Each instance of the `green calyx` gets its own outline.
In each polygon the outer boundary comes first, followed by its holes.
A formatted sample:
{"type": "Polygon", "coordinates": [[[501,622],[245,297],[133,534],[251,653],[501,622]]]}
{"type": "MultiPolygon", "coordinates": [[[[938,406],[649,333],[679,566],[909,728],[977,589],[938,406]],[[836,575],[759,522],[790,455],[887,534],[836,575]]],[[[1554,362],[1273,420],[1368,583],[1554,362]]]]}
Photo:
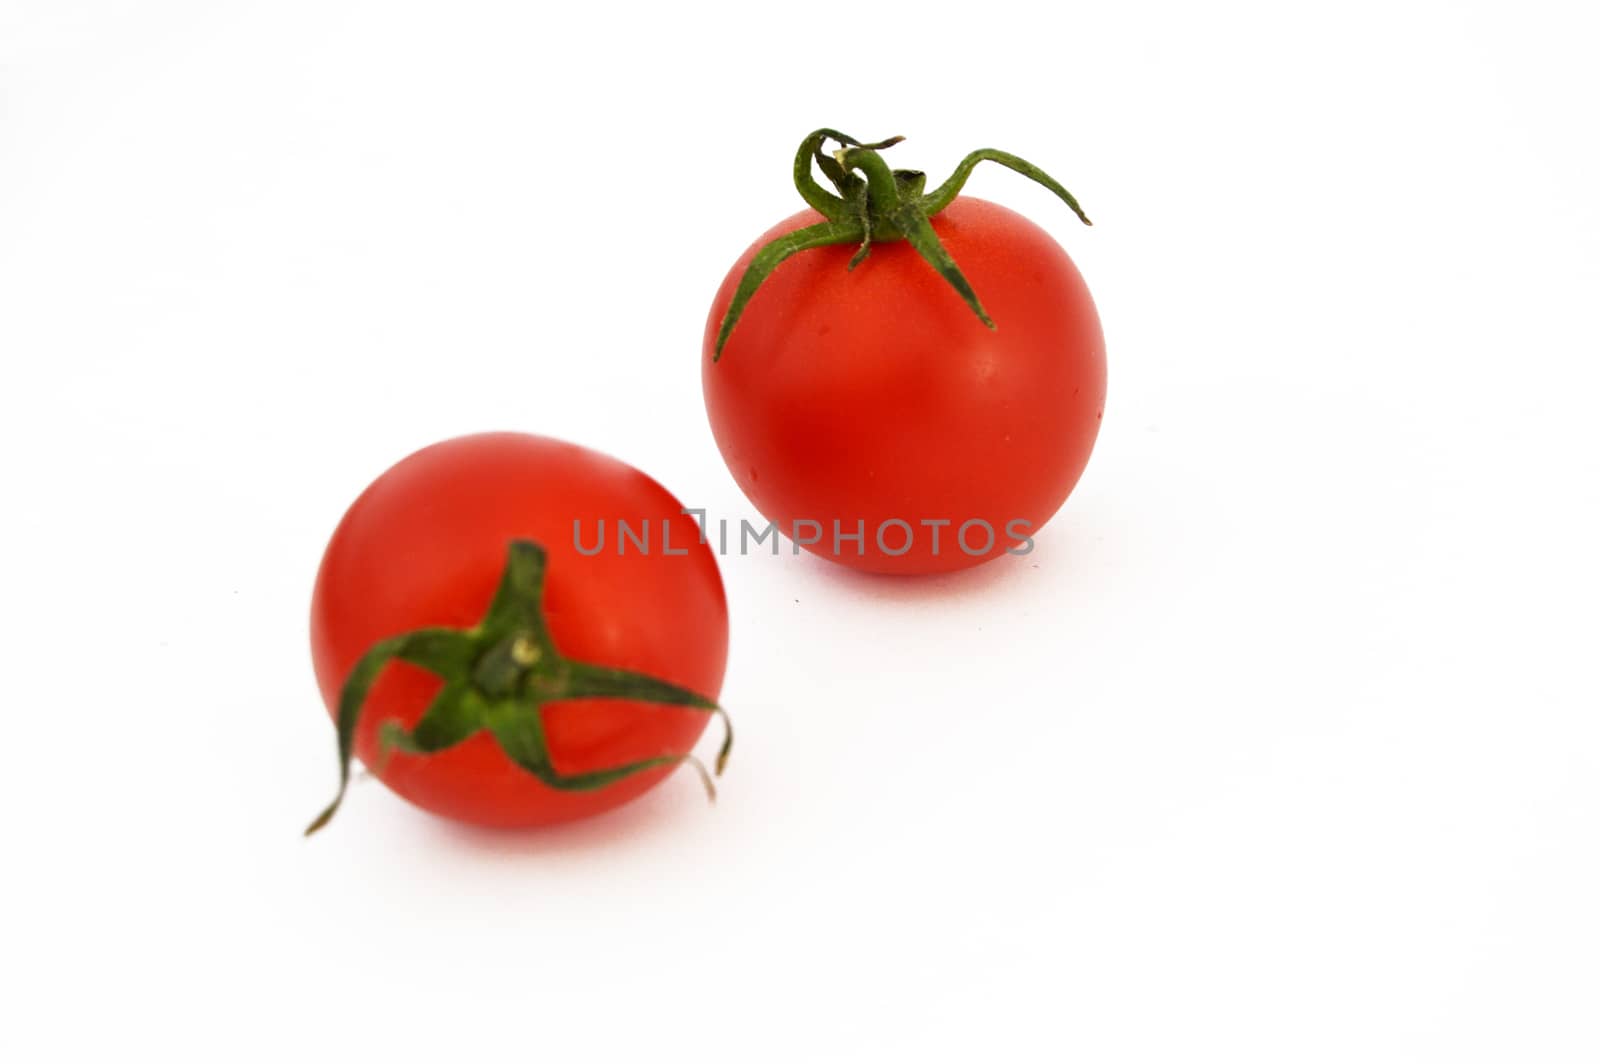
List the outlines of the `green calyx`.
{"type": "Polygon", "coordinates": [[[391,720],[380,731],[384,757],[394,750],[421,756],[445,750],[482,731],[489,731],[510,759],[548,787],[569,791],[595,790],[645,770],[688,762],[698,771],[712,799],[716,795],[710,772],[692,755],[654,757],[601,770],[572,774],[560,773],[552,763],[539,710],[547,703],[588,698],[618,699],[680,707],[717,714],[724,721],[725,737],[715,762],[716,775],[722,775],[732,746],[732,728],[724,710],[713,700],[645,674],[569,660],[554,645],[545,622],[543,604],[546,552],[537,542],[513,540],[497,592],[484,618],[473,629],[427,628],[386,639],[372,646],[354,666],[341,691],[337,720],[340,783],[335,799],[306,829],[307,836],[324,827],[336,813],[348,787],[355,734],[370,687],[390,661],[404,661],[436,673],[445,683],[414,728],[408,731],[391,720]]]}
{"type": "Polygon", "coordinates": [[[947,180],[931,192],[925,192],[926,175],[917,171],[891,169],[878,152],[904,140],[899,136],[868,144],[831,129],[818,129],[803,139],[794,158],[794,182],[802,198],[827,220],[776,238],[760,249],[744,273],[719,328],[713,360],[719,359],[732,331],[756,291],[777,266],[792,255],[818,247],[843,244],[860,245],[847,267],[852,270],[868,257],[873,244],[905,239],[953,288],[988,328],[997,328],[967,280],[940,241],[929,220],[954,201],[979,162],[995,161],[1046,187],[1065,203],[1086,226],[1092,224],[1073,196],[1047,173],[1017,156],[994,149],[981,149],[966,156],[947,180]],[[826,191],[813,176],[814,164],[837,190],[826,191]],[[823,149],[829,139],[841,146],[831,153],[823,149]]]}

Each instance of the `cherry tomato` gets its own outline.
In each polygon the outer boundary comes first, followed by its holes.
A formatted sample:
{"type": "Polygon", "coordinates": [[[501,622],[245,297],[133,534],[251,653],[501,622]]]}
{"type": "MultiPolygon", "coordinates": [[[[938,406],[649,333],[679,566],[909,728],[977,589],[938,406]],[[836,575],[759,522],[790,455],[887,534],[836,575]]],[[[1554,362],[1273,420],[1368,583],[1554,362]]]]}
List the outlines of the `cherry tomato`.
{"type": "Polygon", "coordinates": [[[726,603],[716,561],[676,499],[648,476],[610,457],[554,439],[505,433],[461,437],[420,450],[382,474],[352,505],[331,537],[316,580],[311,617],[312,656],[321,693],[337,723],[349,723],[352,751],[391,790],[424,809],[457,820],[502,827],[550,824],[603,812],[636,797],[660,781],[688,754],[705,727],[722,683],[729,642],[726,603]],[[341,698],[368,681],[359,712],[342,721],[341,698]],[[626,521],[634,538],[621,540],[617,521],[626,521]],[[605,548],[591,553],[603,525],[605,548]],[[648,550],[636,537],[648,525],[648,550]]]}
{"type": "MultiPolygon", "coordinates": [[[[716,442],[737,483],[760,512],[790,537],[796,522],[820,522],[820,539],[807,548],[851,567],[887,573],[922,573],[959,569],[1027,546],[1008,529],[1031,536],[1057,511],[1084,472],[1101,422],[1106,384],[1104,345],[1098,316],[1084,281],[1068,256],[1047,233],[1017,213],[981,200],[961,196],[932,219],[933,227],[997,325],[990,331],[907,242],[877,246],[855,270],[846,269],[853,247],[821,247],[790,258],[757,291],[717,360],[714,341],[735,289],[757,249],[778,236],[823,220],[812,210],[793,215],[761,238],[735,264],[717,294],[706,327],[702,372],[705,401],[716,442]],[[863,540],[835,539],[835,520],[845,538],[864,528],[863,540]]],[[[813,526],[801,525],[800,539],[819,534],[813,526]]]]}

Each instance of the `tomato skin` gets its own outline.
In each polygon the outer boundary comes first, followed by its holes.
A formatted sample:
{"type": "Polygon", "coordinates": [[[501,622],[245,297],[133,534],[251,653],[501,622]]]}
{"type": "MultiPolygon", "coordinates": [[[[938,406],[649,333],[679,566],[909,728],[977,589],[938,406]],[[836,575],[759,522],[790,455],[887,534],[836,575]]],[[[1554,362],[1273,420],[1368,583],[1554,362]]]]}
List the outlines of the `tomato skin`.
{"type": "MultiPolygon", "coordinates": [[[[699,525],[664,488],[630,465],[572,444],[537,436],[495,433],[456,438],[415,452],[380,476],[348,509],[327,547],[312,596],[311,639],[316,678],[331,715],[336,715],[339,691],[358,658],[379,639],[430,626],[471,627],[481,619],[497,588],[511,539],[533,539],[548,550],[544,613],[556,647],[570,659],[643,672],[715,699],[720,693],[729,644],[726,600],[715,557],[698,539],[699,525]],[[650,552],[617,551],[616,521],[650,522],[650,552]],[[587,557],[574,546],[574,519],[583,521],[583,546],[593,549],[598,521],[606,522],[606,549],[587,557]],[[670,528],[672,555],[660,550],[663,520],[670,528]]],[[[434,674],[398,661],[388,666],[372,689],[356,734],[355,753],[389,788],[420,807],[445,817],[498,828],[547,825],[599,813],[636,798],[670,773],[671,767],[649,770],[593,791],[557,791],[510,761],[488,733],[480,733],[451,749],[422,757],[393,751],[380,766],[378,734],[386,719],[413,728],[442,683],[434,674]]],[[[688,753],[706,726],[708,713],[608,698],[550,703],[542,711],[552,762],[564,774],[602,769],[645,758],[688,753]]]]}
{"type": "MultiPolygon", "coordinates": [[[[945,280],[904,241],[877,245],[853,272],[845,268],[856,248],[838,245],[799,253],[781,264],[752,298],[718,361],[713,360],[716,334],[739,280],[757,250],[776,236],[823,219],[811,210],[795,214],[759,238],[732,267],[710,308],[703,347],[702,384],[713,434],[733,477],[759,511],[788,536],[797,519],[823,523],[822,542],[806,548],[856,569],[902,574],[954,571],[1023,547],[1005,532],[1014,519],[1029,522],[1025,535],[1036,532],[1064,501],[1085,469],[1103,413],[1106,371],[1102,329],[1086,284],[1065,252],[1041,228],[1002,206],[962,196],[932,220],[935,230],[998,326],[988,330],[945,280]],[[973,557],[953,542],[959,525],[976,518],[995,530],[993,549],[973,557]],[[881,550],[875,532],[890,518],[907,522],[915,533],[909,550],[897,556],[906,532],[890,526],[881,550]],[[865,546],[844,540],[834,554],[832,521],[851,534],[864,521],[865,546]],[[945,520],[937,555],[925,520],[945,520]]],[[[967,545],[976,551],[984,545],[982,526],[974,526],[967,545]]]]}

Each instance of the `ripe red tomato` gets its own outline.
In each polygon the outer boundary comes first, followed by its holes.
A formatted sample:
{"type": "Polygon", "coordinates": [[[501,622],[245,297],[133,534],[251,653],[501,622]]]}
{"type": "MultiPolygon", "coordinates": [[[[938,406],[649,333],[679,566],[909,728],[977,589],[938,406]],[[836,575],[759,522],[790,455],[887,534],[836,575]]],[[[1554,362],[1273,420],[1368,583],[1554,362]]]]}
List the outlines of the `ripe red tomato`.
{"type": "Polygon", "coordinates": [[[353,731],[353,751],[393,792],[438,815],[489,826],[533,826],[587,816],[621,805],[661,781],[701,735],[722,682],[728,646],[727,604],[714,555],[698,539],[698,524],[666,490],[641,472],[615,459],[555,439],[504,433],[461,437],[420,450],[385,472],[349,508],[330,541],[316,580],[310,623],[315,674],[330,712],[339,721],[341,691],[373,646],[407,632],[447,629],[441,668],[466,670],[458,684],[408,662],[423,652],[380,666],[353,731]],[[439,729],[416,729],[427,710],[451,691],[465,692],[455,712],[481,714],[489,730],[448,719],[443,724],[469,734],[428,754],[381,748],[385,728],[438,739],[439,729]],[[516,543],[529,564],[541,563],[543,629],[522,600],[504,592],[516,543]],[[509,601],[518,619],[506,632],[532,632],[529,638],[501,640],[503,673],[494,672],[492,654],[469,640],[496,627],[485,613],[509,601]],[[610,696],[559,700],[575,662],[610,685],[610,696]],[[499,695],[543,701],[518,725],[508,724],[499,695]],[[635,534],[648,521],[649,551],[618,538],[617,521],[626,521],[635,534]],[[617,696],[652,678],[663,690],[642,701],[617,696]],[[605,770],[654,760],[661,763],[607,782],[605,770]],[[553,775],[555,787],[507,755],[509,750],[553,775]],[[602,521],[606,548],[590,556],[602,521]],[[691,709],[689,691],[704,701],[691,709]]]}
{"type": "Polygon", "coordinates": [[[992,332],[907,241],[873,245],[869,257],[849,271],[853,246],[818,247],[790,257],[755,292],[719,358],[714,360],[717,333],[737,286],[758,248],[784,233],[823,221],[814,210],[793,215],[767,233],[736,262],[713,301],[705,333],[702,386],[715,440],[734,478],[757,509],[788,536],[797,521],[821,522],[824,534],[807,548],[851,567],[887,573],[925,573],[963,568],[1026,546],[1006,531],[1035,532],[1057,511],[1083,472],[1099,430],[1107,376],[1101,328],[1089,291],[1067,253],[1042,229],[1005,207],[963,196],[932,218],[933,228],[997,325],[992,332]],[[955,538],[964,522],[985,521],[995,536],[987,550],[983,525],[970,526],[964,551],[955,538]],[[832,541],[835,519],[847,536],[864,527],[864,543],[832,541]]]}

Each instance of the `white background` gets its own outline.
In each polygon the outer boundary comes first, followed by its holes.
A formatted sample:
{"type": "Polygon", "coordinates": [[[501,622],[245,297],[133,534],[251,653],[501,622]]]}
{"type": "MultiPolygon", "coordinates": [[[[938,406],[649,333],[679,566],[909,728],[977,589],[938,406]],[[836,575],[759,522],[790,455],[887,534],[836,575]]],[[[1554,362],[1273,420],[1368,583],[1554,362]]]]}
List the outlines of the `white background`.
{"type": "Polygon", "coordinates": [[[1600,497],[1596,78],[1584,4],[1175,4],[727,7],[348,3],[0,3],[0,332],[6,652],[1,1046],[10,1060],[112,1059],[138,1045],[181,1059],[1262,1062],[1593,1061],[1600,1057],[1600,705],[1596,669],[1600,497]],[[798,205],[787,175],[795,142],[817,125],[909,138],[893,155],[939,179],[971,147],[1002,146],[1043,164],[1079,195],[1098,225],[1084,230],[1046,192],[1003,170],[978,173],[969,190],[1030,213],[1070,249],[1098,298],[1111,354],[1105,429],[1085,480],[1030,556],[920,583],[858,577],[809,556],[724,561],[735,635],[727,685],[741,741],[715,808],[685,774],[618,814],[542,834],[494,834],[433,820],[366,782],[323,836],[298,834],[334,786],[333,733],[311,680],[305,623],[313,571],[339,514],[369,480],[411,449],[462,432],[506,427],[571,438],[633,462],[712,515],[755,518],[720,464],[702,413],[698,361],[704,314],[721,275],[749,240],[798,205]]]}

